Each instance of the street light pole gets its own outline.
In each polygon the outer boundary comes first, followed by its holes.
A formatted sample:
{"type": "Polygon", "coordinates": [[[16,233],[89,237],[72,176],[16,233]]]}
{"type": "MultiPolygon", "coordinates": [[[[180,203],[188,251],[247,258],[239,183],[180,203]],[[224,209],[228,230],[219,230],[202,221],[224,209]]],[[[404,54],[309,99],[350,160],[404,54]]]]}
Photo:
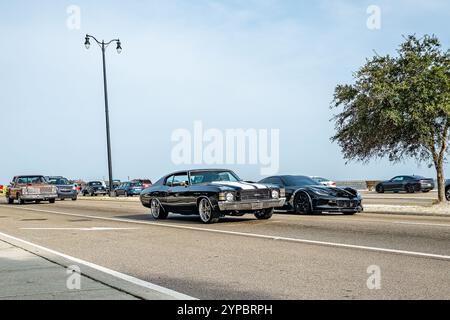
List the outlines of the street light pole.
{"type": "Polygon", "coordinates": [[[111,197],[113,190],[113,177],[112,162],[111,147],[110,130],[109,115],[108,94],[107,87],[106,64],[106,49],[111,43],[116,42],[117,44],[116,50],[120,54],[122,50],[121,43],[119,39],[112,40],[106,44],[104,41],[100,42],[94,37],[87,34],[85,40],[85,45],[88,50],[90,46],[90,39],[95,40],[100,47],[102,51],[103,74],[104,84],[105,113],[106,123],[107,148],[108,164],[109,186],[109,192],[111,197]]]}

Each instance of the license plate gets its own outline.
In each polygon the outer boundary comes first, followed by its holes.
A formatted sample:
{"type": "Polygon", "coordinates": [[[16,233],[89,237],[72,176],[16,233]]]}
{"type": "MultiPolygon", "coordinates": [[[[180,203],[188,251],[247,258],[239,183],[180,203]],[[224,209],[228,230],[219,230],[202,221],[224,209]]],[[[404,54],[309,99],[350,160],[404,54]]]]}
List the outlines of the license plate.
{"type": "Polygon", "coordinates": [[[263,204],[261,203],[253,203],[252,206],[252,210],[258,210],[263,209],[263,204]]]}

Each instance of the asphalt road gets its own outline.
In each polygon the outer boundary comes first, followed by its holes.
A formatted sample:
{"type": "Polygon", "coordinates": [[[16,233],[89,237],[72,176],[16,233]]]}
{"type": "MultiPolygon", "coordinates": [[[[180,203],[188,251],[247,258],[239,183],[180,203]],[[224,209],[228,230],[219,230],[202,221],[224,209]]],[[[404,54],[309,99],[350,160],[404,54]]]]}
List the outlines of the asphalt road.
{"type": "Polygon", "coordinates": [[[216,225],[202,225],[197,218],[172,215],[165,222],[155,222],[138,202],[90,201],[66,201],[53,204],[10,206],[0,203],[0,232],[154,283],[200,299],[450,299],[450,218],[444,217],[397,216],[379,214],[304,216],[277,213],[270,221],[259,221],[250,216],[223,219],[216,225]],[[381,272],[380,289],[369,289],[367,283],[369,266],[377,266],[381,272]]]}

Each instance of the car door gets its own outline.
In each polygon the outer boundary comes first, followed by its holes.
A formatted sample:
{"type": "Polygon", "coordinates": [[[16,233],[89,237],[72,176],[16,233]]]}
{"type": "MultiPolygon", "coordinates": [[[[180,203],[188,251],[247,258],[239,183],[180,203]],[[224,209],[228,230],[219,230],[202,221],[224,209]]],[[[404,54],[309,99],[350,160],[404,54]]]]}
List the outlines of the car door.
{"type": "Polygon", "coordinates": [[[172,188],[171,192],[173,195],[170,199],[170,205],[175,212],[182,213],[190,213],[195,206],[195,202],[192,198],[190,194],[190,190],[189,179],[187,172],[175,175],[172,184],[172,188]]]}
{"type": "Polygon", "coordinates": [[[397,191],[405,189],[403,187],[404,178],[403,176],[399,176],[392,179],[390,185],[390,191],[397,191]]]}

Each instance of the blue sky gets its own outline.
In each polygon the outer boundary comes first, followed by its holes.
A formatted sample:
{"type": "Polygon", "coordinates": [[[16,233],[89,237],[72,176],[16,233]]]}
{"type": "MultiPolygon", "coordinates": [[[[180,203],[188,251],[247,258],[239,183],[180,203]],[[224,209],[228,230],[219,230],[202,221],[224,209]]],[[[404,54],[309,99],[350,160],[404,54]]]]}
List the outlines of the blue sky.
{"type": "MultiPolygon", "coordinates": [[[[2,46],[0,53],[0,128],[3,137],[0,155],[0,183],[7,183],[14,174],[36,173],[90,179],[107,177],[101,62],[101,51],[95,47],[85,51],[83,44],[85,34],[89,33],[106,40],[121,37],[124,52],[118,56],[113,47],[107,51],[107,59],[112,135],[114,176],[123,180],[136,177],[148,177],[154,180],[171,171],[182,169],[171,161],[171,133],[178,128],[193,129],[194,121],[201,120],[205,127],[223,130],[230,128],[280,129],[280,173],[320,175],[336,179],[382,179],[398,174],[421,174],[434,177],[434,171],[413,161],[391,165],[385,160],[375,160],[365,165],[357,163],[346,164],[337,145],[330,142],[334,127],[330,120],[334,112],[329,109],[335,85],[352,81],[352,73],[376,50],[379,54],[394,53],[404,34],[436,34],[448,49],[450,36],[450,3],[444,0],[420,1],[415,0],[353,1],[336,0],[302,1],[251,0],[243,1],[174,1],[43,1],[35,2],[19,0],[13,2],[2,0],[0,4],[0,31],[2,46]],[[369,30],[366,26],[368,5],[377,5],[381,8],[382,25],[380,30],[369,30]],[[81,30],[71,30],[65,25],[69,16],[66,11],[71,4],[81,8],[81,30]]],[[[260,178],[260,167],[256,165],[231,165],[245,179],[260,178]]]]}

